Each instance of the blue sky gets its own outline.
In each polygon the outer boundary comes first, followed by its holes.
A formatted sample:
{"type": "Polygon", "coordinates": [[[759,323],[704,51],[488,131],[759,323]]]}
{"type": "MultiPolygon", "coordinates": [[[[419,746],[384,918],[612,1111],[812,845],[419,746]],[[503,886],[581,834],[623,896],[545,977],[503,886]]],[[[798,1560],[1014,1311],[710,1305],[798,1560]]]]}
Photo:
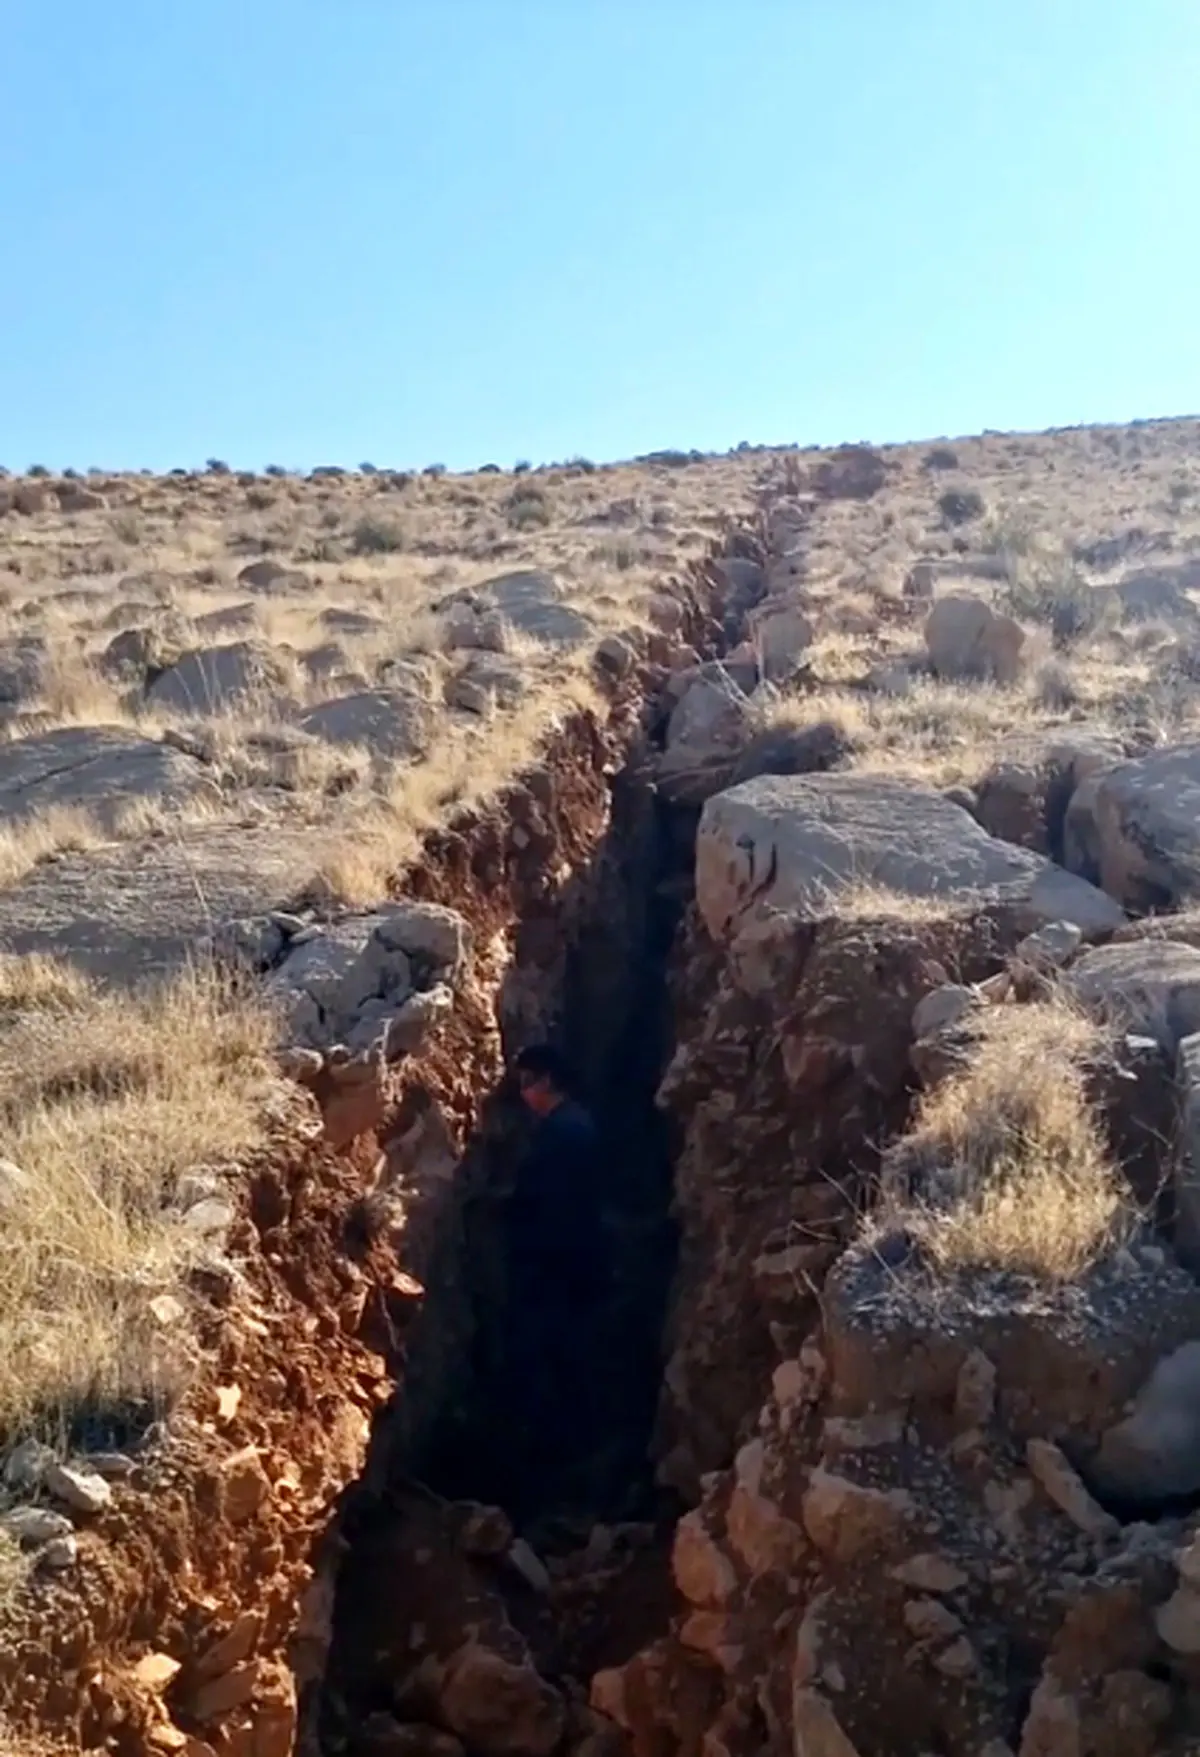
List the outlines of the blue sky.
{"type": "Polygon", "coordinates": [[[168,469],[218,455],[241,467],[371,462],[400,466],[626,456],[652,448],[904,438],[1200,410],[1200,4],[1195,0],[337,0],[110,0],[8,0],[0,61],[0,463],[168,469]]]}

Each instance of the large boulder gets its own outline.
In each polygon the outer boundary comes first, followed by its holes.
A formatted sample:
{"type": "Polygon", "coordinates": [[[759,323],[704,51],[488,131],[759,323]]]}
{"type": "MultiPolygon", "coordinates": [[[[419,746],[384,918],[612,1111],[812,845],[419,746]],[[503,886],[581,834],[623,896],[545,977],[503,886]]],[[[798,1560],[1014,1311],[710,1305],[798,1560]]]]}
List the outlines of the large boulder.
{"type": "Polygon", "coordinates": [[[930,789],[879,776],[828,774],[819,776],[762,776],[710,798],[703,809],[696,847],[697,902],[708,929],[718,940],[737,932],[742,924],[769,911],[810,913],[835,909],[837,896],[864,884],[907,896],[963,904],[973,900],[1011,905],[1031,928],[1053,920],[1073,921],[1090,938],[1115,930],[1125,918],[1109,897],[1037,855],[991,838],[965,810],[930,789]]]}
{"type": "Polygon", "coordinates": [[[926,621],[924,633],[931,668],[938,676],[950,680],[988,680],[1003,684],[1014,682],[1021,672],[1025,633],[1013,618],[996,614],[983,599],[969,595],[947,594],[935,603],[926,621]]]}
{"type": "Polygon", "coordinates": [[[562,589],[552,574],[537,569],[497,576],[458,598],[451,607],[460,615],[462,606],[469,606],[481,620],[497,615],[515,630],[545,644],[567,646],[578,645],[594,633],[594,625],[588,618],[565,602],[562,589]]]}
{"type": "Polygon", "coordinates": [[[813,625],[798,608],[772,603],[764,606],[752,623],[752,639],[759,656],[762,675],[767,681],[783,683],[791,679],[802,666],[805,655],[813,640],[813,625]]]}
{"type": "Polygon", "coordinates": [[[750,740],[754,730],[754,716],[749,698],[725,666],[714,662],[696,668],[681,682],[680,693],[668,720],[664,750],[658,762],[658,782],[667,797],[703,800],[715,785],[722,785],[730,776],[733,765],[750,740]]]}
{"type": "Polygon", "coordinates": [[[1067,809],[1064,831],[1064,861],[1071,870],[1098,884],[1128,908],[1179,906],[1200,897],[1200,742],[1163,748],[1088,776],[1078,787],[1067,809]]]}
{"type": "Polygon", "coordinates": [[[194,716],[216,715],[281,691],[285,686],[286,668],[280,656],[263,642],[245,641],[234,644],[193,649],[157,676],[146,691],[147,704],[154,708],[194,716]]]}
{"type": "Polygon", "coordinates": [[[298,722],[301,729],[334,744],[360,746],[391,759],[406,760],[422,754],[429,744],[431,715],[428,702],[415,692],[404,689],[375,689],[332,699],[306,712],[298,722]]]}
{"type": "Polygon", "coordinates": [[[1173,1053],[1182,1039],[1200,1030],[1200,950],[1185,944],[1150,938],[1090,948],[1077,958],[1062,980],[1068,993],[1089,1011],[1128,1032],[1152,1038],[1164,1049],[1173,1053]]]}
{"type": "Polygon", "coordinates": [[[140,800],[180,801],[205,783],[205,768],[192,757],[176,749],[118,727],[92,726],[64,728],[0,745],[0,820],[34,817],[52,809],[79,808],[102,826],[112,827],[130,804],[140,800]]]}
{"type": "Polygon", "coordinates": [[[396,1047],[412,1048],[444,1012],[438,987],[451,986],[469,946],[469,928],[456,912],[435,904],[399,903],[366,915],[351,916],[309,933],[293,945],[269,979],[268,990],[282,1011],[290,1043],[323,1050],[340,1041],[357,1052],[389,1039],[390,1028],[407,1007],[409,1020],[419,1028],[411,1038],[390,1033],[396,1047]],[[413,1008],[411,1002],[436,995],[439,1005],[413,1008]]]}

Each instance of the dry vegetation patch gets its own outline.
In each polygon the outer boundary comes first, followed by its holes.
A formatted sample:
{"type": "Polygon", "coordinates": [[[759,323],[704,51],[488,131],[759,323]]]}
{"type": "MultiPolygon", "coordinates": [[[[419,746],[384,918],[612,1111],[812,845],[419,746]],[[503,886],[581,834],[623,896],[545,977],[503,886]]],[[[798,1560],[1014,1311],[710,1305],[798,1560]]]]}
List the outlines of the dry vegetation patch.
{"type": "Polygon", "coordinates": [[[202,1239],[184,1222],[188,1205],[261,1144],[272,1077],[269,1056],[274,1024],[264,1003],[197,969],[134,993],[99,990],[70,967],[47,958],[0,958],[0,1109],[8,1164],[0,1181],[0,1437],[35,1429],[60,1442],[95,1415],[152,1410],[177,1390],[180,1362],[175,1339],[150,1306],[156,1294],[172,1288],[202,1239]]]}
{"type": "Polygon", "coordinates": [[[878,1228],[907,1233],[928,1265],[949,1276],[981,1269],[1005,1271],[1049,1282],[1071,1282],[1128,1239],[1139,1221],[1133,1201],[1110,1156],[1084,1086],[1087,1060],[1102,1050],[1098,1028],[1059,1000],[997,1009],[969,1064],[924,1097],[913,1128],[887,1155],[878,1228]]]}

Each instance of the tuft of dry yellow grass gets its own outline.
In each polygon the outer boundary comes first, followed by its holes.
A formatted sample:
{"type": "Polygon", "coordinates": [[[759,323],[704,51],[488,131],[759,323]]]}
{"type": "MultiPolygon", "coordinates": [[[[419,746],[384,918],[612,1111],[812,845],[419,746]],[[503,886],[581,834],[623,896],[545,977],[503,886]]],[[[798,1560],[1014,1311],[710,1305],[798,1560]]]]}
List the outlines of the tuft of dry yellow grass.
{"type": "Polygon", "coordinates": [[[1049,1282],[1070,1282],[1128,1239],[1139,1221],[1134,1203],[1110,1157],[1084,1090],[1084,1067],[1099,1043],[1096,1027],[1061,1002],[1053,1001],[995,1010],[988,1031],[968,1067],[945,1081],[924,1098],[913,1129],[887,1155],[877,1227],[905,1230],[916,1240],[925,1261],[945,1276],[978,1269],[1007,1271],[1049,1282]]]}
{"type": "Polygon", "coordinates": [[[199,969],[133,993],[100,990],[53,960],[7,958],[0,962],[0,1113],[6,1157],[21,1173],[0,1182],[0,1440],[34,1429],[58,1441],[92,1409],[150,1406],[170,1396],[180,1365],[174,1336],[161,1330],[149,1305],[155,1294],[174,1285],[194,1246],[176,1207],[186,1175],[236,1163],[262,1143],[265,1100],[270,1089],[273,1022],[266,1004],[199,969]]]}

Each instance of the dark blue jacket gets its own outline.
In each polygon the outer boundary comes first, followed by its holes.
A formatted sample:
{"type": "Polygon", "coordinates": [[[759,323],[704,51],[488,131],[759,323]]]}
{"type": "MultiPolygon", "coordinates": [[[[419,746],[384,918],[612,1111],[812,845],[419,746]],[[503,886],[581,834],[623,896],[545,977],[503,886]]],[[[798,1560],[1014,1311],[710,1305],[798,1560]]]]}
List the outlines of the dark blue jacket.
{"type": "Polygon", "coordinates": [[[601,1199],[600,1143],[592,1117],[581,1105],[567,1099],[538,1123],[528,1153],[519,1167],[509,1211],[510,1260],[521,1285],[515,1292],[537,1298],[584,1299],[594,1297],[602,1288],[607,1270],[601,1199]]]}

